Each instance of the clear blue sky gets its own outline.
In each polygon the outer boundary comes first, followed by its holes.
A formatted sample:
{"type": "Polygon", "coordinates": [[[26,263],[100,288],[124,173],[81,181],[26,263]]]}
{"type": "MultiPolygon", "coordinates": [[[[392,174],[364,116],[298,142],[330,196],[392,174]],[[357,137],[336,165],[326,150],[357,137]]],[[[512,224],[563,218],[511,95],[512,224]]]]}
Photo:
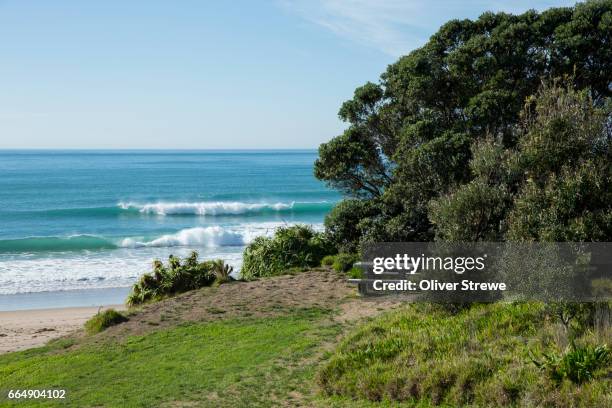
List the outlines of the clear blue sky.
{"type": "Polygon", "coordinates": [[[572,5],[572,1],[337,0],[201,1],[122,1],[0,0],[0,148],[313,148],[341,132],[344,126],[336,116],[341,102],[351,97],[354,88],[369,80],[374,81],[396,57],[424,43],[440,24],[452,18],[475,18],[486,10],[521,12],[531,8],[542,9],[557,5],[572,5]]]}

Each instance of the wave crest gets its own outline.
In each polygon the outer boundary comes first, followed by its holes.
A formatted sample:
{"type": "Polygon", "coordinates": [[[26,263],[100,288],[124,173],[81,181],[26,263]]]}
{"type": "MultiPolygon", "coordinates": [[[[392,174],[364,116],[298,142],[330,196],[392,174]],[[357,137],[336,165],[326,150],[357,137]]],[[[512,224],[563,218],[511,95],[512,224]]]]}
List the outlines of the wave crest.
{"type": "Polygon", "coordinates": [[[210,227],[199,227],[184,229],[176,233],[164,235],[158,238],[148,241],[141,241],[131,238],[127,238],[122,240],[119,246],[127,248],[154,247],[198,246],[207,247],[236,246],[246,245],[248,238],[244,233],[228,230],[218,226],[210,227]]]}
{"type": "Polygon", "coordinates": [[[331,210],[331,204],[327,202],[295,202],[285,203],[281,202],[273,203],[253,203],[216,201],[218,202],[164,202],[140,204],[132,202],[120,202],[117,206],[123,210],[136,210],[143,214],[168,215],[197,215],[204,216],[208,215],[212,216],[221,215],[238,215],[254,213],[298,212],[319,212],[331,210]]]}
{"type": "MultiPolygon", "coordinates": [[[[257,236],[271,236],[278,227],[286,224],[274,222],[261,223],[243,224],[223,227],[219,226],[196,227],[183,229],[176,232],[154,237],[108,237],[89,235],[77,235],[62,237],[51,236],[47,237],[33,237],[4,240],[0,240],[0,253],[47,252],[54,252],[92,250],[115,249],[119,248],[172,247],[206,247],[210,248],[247,245],[257,236]]],[[[314,224],[315,230],[323,230],[322,224],[314,224]]]]}

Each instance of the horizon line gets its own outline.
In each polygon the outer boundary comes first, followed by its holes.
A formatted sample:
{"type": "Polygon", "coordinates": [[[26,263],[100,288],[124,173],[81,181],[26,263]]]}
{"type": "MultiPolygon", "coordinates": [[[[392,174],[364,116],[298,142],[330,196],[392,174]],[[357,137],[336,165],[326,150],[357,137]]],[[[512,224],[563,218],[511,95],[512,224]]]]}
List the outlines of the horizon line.
{"type": "Polygon", "coordinates": [[[192,151],[296,151],[317,150],[319,147],[287,148],[238,148],[101,148],[97,147],[91,148],[50,148],[46,147],[40,148],[36,147],[0,148],[0,152],[3,151],[183,151],[187,152],[192,151]]]}

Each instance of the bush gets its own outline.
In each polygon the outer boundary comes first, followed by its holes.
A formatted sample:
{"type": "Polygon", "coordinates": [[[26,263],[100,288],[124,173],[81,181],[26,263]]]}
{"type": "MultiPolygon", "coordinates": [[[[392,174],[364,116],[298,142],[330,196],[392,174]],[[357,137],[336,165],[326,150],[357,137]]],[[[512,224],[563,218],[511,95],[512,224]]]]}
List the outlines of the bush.
{"type": "Polygon", "coordinates": [[[327,236],[331,243],[340,251],[352,252],[357,251],[360,240],[363,234],[363,229],[360,223],[363,219],[376,214],[376,207],[374,203],[366,201],[351,199],[340,201],[325,217],[325,227],[327,236]]]}
{"type": "Polygon", "coordinates": [[[584,303],[562,302],[552,302],[546,305],[546,312],[562,324],[570,341],[583,333],[587,330],[593,328],[593,323],[596,307],[596,303],[584,303]]]}
{"type": "Polygon", "coordinates": [[[154,300],[158,300],[167,296],[212,285],[216,281],[223,283],[230,279],[232,268],[224,264],[222,260],[198,262],[198,253],[194,251],[191,255],[182,261],[177,257],[170,255],[167,266],[157,259],[153,264],[153,273],[143,275],[139,281],[133,287],[127,301],[128,305],[135,305],[154,300]]]}
{"type": "Polygon", "coordinates": [[[322,258],[335,252],[333,246],[326,241],[323,234],[315,232],[312,228],[304,225],[278,228],[273,237],[258,237],[245,249],[243,257],[243,264],[241,272],[242,279],[249,280],[262,277],[279,275],[289,268],[306,268],[320,265],[322,258]]]}
{"type": "Polygon", "coordinates": [[[112,326],[119,324],[123,322],[128,321],[127,317],[121,313],[113,309],[108,309],[101,313],[99,312],[85,323],[85,329],[88,334],[95,334],[100,332],[112,326]]]}
{"type": "Polygon", "coordinates": [[[533,363],[539,368],[547,373],[552,380],[558,383],[567,378],[573,382],[579,384],[592,380],[596,375],[597,371],[608,366],[612,359],[612,355],[606,345],[594,346],[576,346],[573,342],[563,355],[558,355],[554,353],[544,354],[541,361],[532,358],[533,363]]]}
{"type": "Polygon", "coordinates": [[[353,267],[347,272],[347,276],[350,278],[355,279],[360,279],[364,278],[364,271],[359,267],[353,267]]]}
{"type": "Polygon", "coordinates": [[[324,257],[321,262],[321,266],[332,266],[335,261],[335,256],[333,255],[328,255],[324,257]]]}
{"type": "Polygon", "coordinates": [[[336,255],[334,259],[333,265],[333,269],[338,272],[346,272],[350,270],[353,266],[356,261],[360,260],[356,254],[340,253],[340,254],[336,255]]]}
{"type": "Polygon", "coordinates": [[[226,283],[233,280],[231,274],[233,271],[233,267],[224,263],[224,261],[220,259],[216,259],[218,260],[213,261],[213,271],[216,279],[215,282],[217,284],[221,284],[226,283]]]}

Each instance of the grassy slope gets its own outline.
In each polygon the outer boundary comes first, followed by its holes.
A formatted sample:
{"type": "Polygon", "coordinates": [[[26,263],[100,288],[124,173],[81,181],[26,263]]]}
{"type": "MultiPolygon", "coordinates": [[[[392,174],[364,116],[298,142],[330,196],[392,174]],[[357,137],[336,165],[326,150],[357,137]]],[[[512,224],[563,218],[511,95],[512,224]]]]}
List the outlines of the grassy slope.
{"type": "MultiPolygon", "coordinates": [[[[344,283],[344,278],[325,271],[312,271],[301,274],[196,291],[147,306],[131,315],[130,321],[90,337],[75,337],[58,341],[46,347],[0,356],[0,390],[19,389],[65,388],[69,396],[64,406],[146,407],[211,406],[219,407],[284,406],[364,407],[429,406],[437,404],[445,406],[612,406],[612,376],[580,386],[565,383],[558,389],[530,363],[529,352],[548,348],[562,337],[558,327],[544,317],[541,306],[500,304],[476,306],[455,316],[429,305],[410,305],[388,313],[356,328],[357,319],[397,306],[394,302],[370,302],[351,298],[352,291],[344,283]]],[[[54,401],[21,401],[12,406],[58,406],[54,401]]],[[[600,343],[611,338],[581,338],[600,343]]]]}
{"type": "MultiPolygon", "coordinates": [[[[339,325],[329,324],[329,312],[321,309],[301,309],[288,316],[223,320],[218,322],[196,323],[151,332],[142,336],[128,336],[120,342],[107,342],[87,344],[68,350],[61,350],[63,342],[40,349],[0,356],[0,389],[34,389],[63,388],[67,390],[67,406],[180,406],[199,400],[197,406],[221,406],[236,407],[277,405],[273,401],[292,403],[312,398],[311,388],[303,385],[311,383],[318,360],[311,357],[322,343],[332,340],[338,334],[339,325]]],[[[14,406],[54,405],[54,402],[15,402],[14,406]]]]}
{"type": "Polygon", "coordinates": [[[317,389],[314,377],[326,350],[332,347],[341,331],[363,315],[365,311],[355,305],[355,288],[347,284],[344,276],[322,269],[244,283],[236,282],[189,292],[133,310],[129,313],[130,320],[92,336],[78,334],[52,343],[45,347],[0,356],[0,406],[58,406],[57,401],[22,401],[9,404],[3,398],[10,389],[67,389],[68,398],[62,406],[86,407],[91,406],[120,407],[199,406],[230,407],[314,405],[318,402],[317,389]]]}
{"type": "MultiPolygon", "coordinates": [[[[599,379],[579,386],[566,382],[557,387],[531,363],[529,352],[550,348],[562,342],[563,335],[558,326],[544,317],[541,304],[507,304],[479,305],[455,315],[429,305],[420,304],[404,307],[361,327],[345,339],[320,371],[318,380],[325,391],[339,406],[347,405],[348,399],[356,397],[360,399],[358,406],[371,406],[366,401],[382,401],[382,405],[397,406],[399,400],[407,406],[429,406],[434,405],[457,406],[572,406],[595,407],[612,406],[612,370],[604,371],[599,379]]],[[[610,342],[609,335],[594,336],[591,332],[578,341],[610,342]]]]}

